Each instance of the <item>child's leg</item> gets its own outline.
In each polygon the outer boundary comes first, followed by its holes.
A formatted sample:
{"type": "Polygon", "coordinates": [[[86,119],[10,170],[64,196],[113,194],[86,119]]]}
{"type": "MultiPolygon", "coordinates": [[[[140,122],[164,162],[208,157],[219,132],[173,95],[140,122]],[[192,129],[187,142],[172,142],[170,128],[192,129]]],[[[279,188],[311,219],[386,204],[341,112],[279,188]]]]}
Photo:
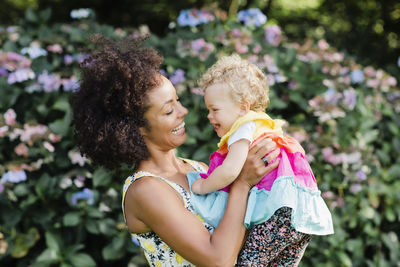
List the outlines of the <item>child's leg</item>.
{"type": "MultiPolygon", "coordinates": [[[[291,224],[291,208],[284,207],[277,210],[273,216],[269,220],[264,223],[257,225],[252,228],[238,257],[237,266],[266,266],[272,263],[275,259],[279,259],[280,254],[283,252],[286,258],[293,258],[293,261],[298,261],[302,258],[292,256],[293,249],[285,251],[286,248],[291,248],[292,245],[297,244],[303,239],[309,241],[310,237],[306,234],[296,231],[291,224]]],[[[286,265],[290,265],[295,264],[292,262],[287,262],[286,265]]],[[[306,242],[303,251],[308,243],[308,242],[306,242]]]]}
{"type": "Polygon", "coordinates": [[[305,235],[299,242],[294,244],[290,245],[283,250],[281,252],[270,264],[270,266],[298,266],[302,257],[303,257],[305,251],[311,239],[311,235],[305,235]]]}

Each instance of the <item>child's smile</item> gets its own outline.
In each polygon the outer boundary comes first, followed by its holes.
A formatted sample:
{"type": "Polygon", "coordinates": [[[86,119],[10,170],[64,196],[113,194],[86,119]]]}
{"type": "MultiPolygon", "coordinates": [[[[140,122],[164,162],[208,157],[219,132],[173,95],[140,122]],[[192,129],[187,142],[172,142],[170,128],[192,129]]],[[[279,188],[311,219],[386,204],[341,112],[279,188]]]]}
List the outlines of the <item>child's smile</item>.
{"type": "Polygon", "coordinates": [[[223,84],[218,83],[210,86],[206,89],[205,93],[204,98],[207,108],[209,111],[208,118],[210,122],[213,126],[218,136],[221,137],[225,135],[230,129],[233,124],[240,116],[244,115],[243,111],[240,105],[233,100],[229,93],[229,89],[223,84]]]}

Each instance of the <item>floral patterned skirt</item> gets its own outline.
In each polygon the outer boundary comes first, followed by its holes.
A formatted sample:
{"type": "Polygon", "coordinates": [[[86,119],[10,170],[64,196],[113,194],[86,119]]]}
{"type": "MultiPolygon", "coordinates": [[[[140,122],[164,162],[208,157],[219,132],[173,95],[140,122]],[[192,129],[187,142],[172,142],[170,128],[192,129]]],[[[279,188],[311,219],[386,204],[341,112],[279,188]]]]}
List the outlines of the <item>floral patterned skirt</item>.
{"type": "Polygon", "coordinates": [[[279,208],[270,219],[263,223],[257,225],[252,228],[249,233],[238,257],[236,266],[240,267],[245,266],[297,266],[301,259],[307,246],[311,239],[310,235],[299,232],[294,229],[291,223],[291,215],[292,209],[287,207],[279,208]]]}

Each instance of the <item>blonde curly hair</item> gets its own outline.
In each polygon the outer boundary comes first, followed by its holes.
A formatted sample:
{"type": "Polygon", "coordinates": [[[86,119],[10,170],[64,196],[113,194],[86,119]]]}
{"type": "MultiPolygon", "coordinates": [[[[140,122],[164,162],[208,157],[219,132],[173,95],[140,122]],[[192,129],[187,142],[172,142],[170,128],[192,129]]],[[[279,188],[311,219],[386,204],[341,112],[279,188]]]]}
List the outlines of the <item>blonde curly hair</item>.
{"type": "Polygon", "coordinates": [[[209,68],[199,81],[199,85],[205,92],[209,86],[219,83],[223,83],[229,88],[231,96],[236,103],[241,103],[245,101],[249,102],[251,111],[262,112],[269,106],[269,89],[266,77],[262,71],[255,65],[246,60],[242,59],[238,55],[234,54],[234,55],[221,57],[216,63],[209,68]]]}

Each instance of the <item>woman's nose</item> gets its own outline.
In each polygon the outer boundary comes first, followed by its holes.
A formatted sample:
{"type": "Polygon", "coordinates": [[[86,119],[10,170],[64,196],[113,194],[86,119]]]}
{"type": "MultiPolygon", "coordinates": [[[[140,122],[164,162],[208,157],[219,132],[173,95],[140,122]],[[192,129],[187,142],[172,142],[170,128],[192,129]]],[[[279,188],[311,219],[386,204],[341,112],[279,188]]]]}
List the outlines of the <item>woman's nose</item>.
{"type": "Polygon", "coordinates": [[[181,104],[179,102],[180,107],[180,111],[182,116],[184,116],[188,114],[188,112],[187,108],[186,108],[181,104]]]}

